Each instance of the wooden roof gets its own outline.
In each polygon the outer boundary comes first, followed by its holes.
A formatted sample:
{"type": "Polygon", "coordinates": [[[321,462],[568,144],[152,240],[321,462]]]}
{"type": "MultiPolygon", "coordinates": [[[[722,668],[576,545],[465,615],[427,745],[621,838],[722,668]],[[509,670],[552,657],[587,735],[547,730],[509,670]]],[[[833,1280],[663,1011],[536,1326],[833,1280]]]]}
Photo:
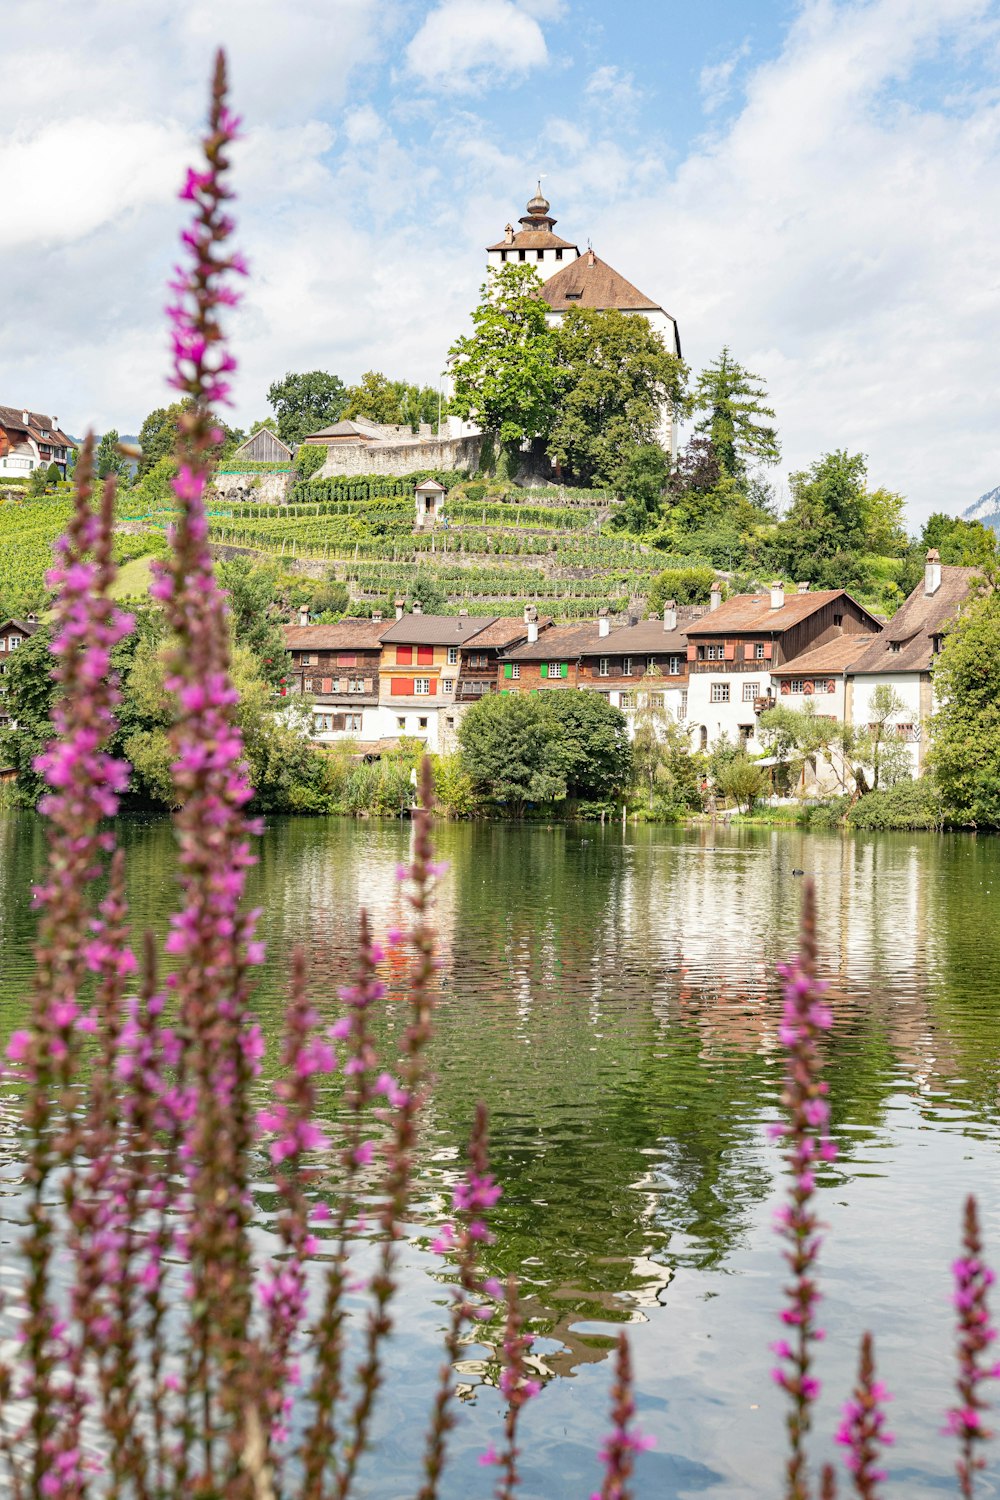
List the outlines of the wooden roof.
{"type": "Polygon", "coordinates": [[[738,634],[780,634],[797,625],[830,602],[839,599],[848,599],[867,619],[875,630],[881,630],[881,622],[848,594],[846,589],[783,593],[783,604],[777,608],[771,608],[770,593],[735,595],[687,627],[687,635],[699,637],[738,634]]]}

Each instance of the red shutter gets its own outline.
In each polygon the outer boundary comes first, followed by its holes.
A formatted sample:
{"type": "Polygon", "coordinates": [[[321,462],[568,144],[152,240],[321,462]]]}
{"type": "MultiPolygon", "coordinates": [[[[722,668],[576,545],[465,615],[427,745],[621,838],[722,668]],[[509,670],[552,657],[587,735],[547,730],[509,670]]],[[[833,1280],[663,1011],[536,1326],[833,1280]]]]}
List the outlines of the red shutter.
{"type": "Polygon", "coordinates": [[[432,677],[429,681],[429,689],[431,695],[436,695],[438,684],[438,679],[432,677]]]}
{"type": "Polygon", "coordinates": [[[727,661],[731,661],[735,660],[735,642],[727,641],[724,645],[724,659],[727,661]]]}
{"type": "Polygon", "coordinates": [[[392,678],[390,685],[390,696],[409,695],[412,691],[412,683],[410,679],[406,678],[392,678]]]}
{"type": "Polygon", "coordinates": [[[763,655],[765,660],[771,660],[773,653],[773,643],[769,641],[764,643],[764,648],[763,655]]]}
{"type": "Polygon", "coordinates": [[[337,664],[341,666],[355,666],[357,663],[357,655],[354,653],[339,653],[337,657],[337,664]]]}
{"type": "Polygon", "coordinates": [[[420,665],[429,665],[433,664],[434,658],[434,651],[432,646],[417,646],[417,663],[420,665]]]}
{"type": "Polygon", "coordinates": [[[325,693],[329,693],[332,692],[332,679],[323,677],[321,690],[325,693]]]}
{"type": "Polygon", "coordinates": [[[696,655],[697,649],[695,643],[689,643],[687,647],[687,659],[689,662],[693,662],[697,659],[696,655]]]}
{"type": "Polygon", "coordinates": [[[396,652],[396,660],[399,665],[407,665],[412,664],[413,658],[413,650],[412,646],[398,646],[396,652]]]}

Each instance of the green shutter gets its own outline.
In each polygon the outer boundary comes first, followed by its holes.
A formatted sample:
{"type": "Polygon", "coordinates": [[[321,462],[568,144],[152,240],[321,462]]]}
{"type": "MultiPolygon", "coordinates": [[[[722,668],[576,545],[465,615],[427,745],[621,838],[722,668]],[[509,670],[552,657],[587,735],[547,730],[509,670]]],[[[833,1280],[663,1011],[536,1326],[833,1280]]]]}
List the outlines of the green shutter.
{"type": "Polygon", "coordinates": [[[513,663],[506,663],[504,666],[504,677],[510,680],[513,676],[513,663]]]}
{"type": "Polygon", "coordinates": [[[540,669],[540,676],[543,678],[547,678],[548,674],[548,664],[543,662],[540,669]]]}
{"type": "Polygon", "coordinates": [[[539,689],[535,688],[530,689],[532,695],[537,695],[539,691],[539,689]]]}
{"type": "Polygon", "coordinates": [[[568,663],[561,663],[559,669],[560,675],[563,679],[568,677],[568,663]]]}

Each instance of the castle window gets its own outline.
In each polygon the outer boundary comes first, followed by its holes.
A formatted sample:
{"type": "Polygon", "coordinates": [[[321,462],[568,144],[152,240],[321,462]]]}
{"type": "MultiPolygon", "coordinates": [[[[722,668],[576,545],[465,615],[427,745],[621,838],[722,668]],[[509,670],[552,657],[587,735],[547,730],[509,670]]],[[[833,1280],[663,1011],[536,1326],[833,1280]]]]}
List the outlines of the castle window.
{"type": "Polygon", "coordinates": [[[561,261],[563,257],[563,252],[561,247],[557,247],[555,251],[555,258],[557,261],[561,261]]]}
{"type": "Polygon", "coordinates": [[[501,250],[501,261],[505,264],[507,261],[507,250],[501,250]]]}
{"type": "Polygon", "coordinates": [[[536,252],[536,259],[539,261],[543,261],[544,257],[544,250],[538,249],[536,252]]]}
{"type": "Polygon", "coordinates": [[[524,262],[526,259],[526,252],[523,248],[518,251],[519,261],[524,262]]]}

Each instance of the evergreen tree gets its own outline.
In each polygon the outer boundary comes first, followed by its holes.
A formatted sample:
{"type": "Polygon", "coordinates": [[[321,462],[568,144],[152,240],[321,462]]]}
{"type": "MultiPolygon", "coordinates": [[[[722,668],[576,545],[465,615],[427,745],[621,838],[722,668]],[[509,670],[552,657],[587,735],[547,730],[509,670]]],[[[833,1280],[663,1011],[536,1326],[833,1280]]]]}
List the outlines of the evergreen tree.
{"type": "Polygon", "coordinates": [[[767,403],[767,392],[761,377],[750,372],[733,358],[727,345],[720,354],[698,377],[692,399],[693,409],[706,413],[696,424],[696,432],[708,437],[723,473],[733,478],[743,478],[753,464],[775,465],[780,461],[780,447],[776,431],[772,424],[775,414],[767,403]]]}
{"type": "Polygon", "coordinates": [[[113,474],[117,476],[120,482],[126,482],[129,476],[128,460],[118,450],[119,436],[117,430],[111,429],[102,436],[98,445],[96,455],[96,474],[99,479],[104,479],[113,474]]]}

